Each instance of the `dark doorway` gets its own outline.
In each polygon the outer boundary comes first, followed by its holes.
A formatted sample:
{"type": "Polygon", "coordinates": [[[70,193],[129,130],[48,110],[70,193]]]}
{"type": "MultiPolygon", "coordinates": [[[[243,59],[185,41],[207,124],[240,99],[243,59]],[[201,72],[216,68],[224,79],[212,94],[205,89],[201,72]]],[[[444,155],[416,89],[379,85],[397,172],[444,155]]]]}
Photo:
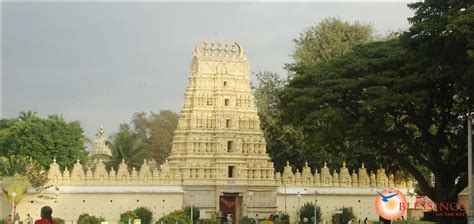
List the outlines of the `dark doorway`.
{"type": "Polygon", "coordinates": [[[224,195],[220,196],[220,211],[222,216],[221,223],[226,223],[227,219],[227,215],[230,214],[234,223],[238,223],[240,216],[240,202],[238,194],[229,193],[229,194],[224,193],[224,195]]]}

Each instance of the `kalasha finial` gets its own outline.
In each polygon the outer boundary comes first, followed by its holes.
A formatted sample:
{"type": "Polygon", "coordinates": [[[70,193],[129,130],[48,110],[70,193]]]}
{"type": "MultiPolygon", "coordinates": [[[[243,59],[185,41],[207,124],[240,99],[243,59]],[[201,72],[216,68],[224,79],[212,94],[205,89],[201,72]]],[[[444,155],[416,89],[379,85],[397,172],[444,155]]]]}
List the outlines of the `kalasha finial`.
{"type": "Polygon", "coordinates": [[[305,167],[308,167],[308,163],[309,162],[305,161],[305,167]]]}
{"type": "Polygon", "coordinates": [[[218,43],[218,48],[217,49],[219,58],[221,56],[222,50],[222,45],[220,41],[218,43]]]}
{"type": "Polygon", "coordinates": [[[56,157],[53,158],[53,163],[56,163],[57,159],[56,161],[56,157]]]}
{"type": "Polygon", "coordinates": [[[232,50],[231,50],[233,58],[235,56],[236,50],[236,44],[235,41],[232,45],[232,50]]]}
{"type": "Polygon", "coordinates": [[[208,46],[208,42],[207,39],[204,43],[204,47],[203,48],[205,57],[206,56],[208,55],[208,50],[209,50],[208,46]]]}
{"type": "Polygon", "coordinates": [[[362,168],[365,168],[365,166],[363,162],[362,164],[362,168]]]}
{"type": "Polygon", "coordinates": [[[80,164],[80,160],[78,158],[76,161],[76,164],[80,164]]]}
{"type": "Polygon", "coordinates": [[[210,55],[213,56],[214,55],[214,51],[216,50],[214,46],[215,46],[215,43],[213,42],[211,42],[210,55]]]}
{"type": "Polygon", "coordinates": [[[229,48],[229,47],[228,43],[225,43],[224,54],[224,56],[228,56],[229,48]]]}
{"type": "Polygon", "coordinates": [[[347,163],[343,162],[343,168],[346,168],[346,164],[347,163]]]}
{"type": "Polygon", "coordinates": [[[327,162],[325,160],[324,165],[324,167],[327,167],[327,162]]]}
{"type": "Polygon", "coordinates": [[[289,161],[287,159],[286,166],[289,167],[289,161]]]}

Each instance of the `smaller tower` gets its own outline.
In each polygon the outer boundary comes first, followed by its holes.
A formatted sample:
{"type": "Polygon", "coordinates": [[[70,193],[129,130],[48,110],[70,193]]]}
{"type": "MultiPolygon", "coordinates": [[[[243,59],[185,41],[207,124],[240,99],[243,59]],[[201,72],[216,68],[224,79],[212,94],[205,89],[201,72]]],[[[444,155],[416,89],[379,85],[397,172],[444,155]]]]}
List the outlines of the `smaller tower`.
{"type": "Polygon", "coordinates": [[[106,162],[110,160],[112,156],[112,154],[110,148],[108,147],[106,139],[104,135],[104,130],[102,124],[99,130],[99,131],[96,135],[96,141],[95,139],[92,146],[92,150],[90,154],[89,161],[89,165],[94,168],[96,164],[100,161],[106,162]]]}

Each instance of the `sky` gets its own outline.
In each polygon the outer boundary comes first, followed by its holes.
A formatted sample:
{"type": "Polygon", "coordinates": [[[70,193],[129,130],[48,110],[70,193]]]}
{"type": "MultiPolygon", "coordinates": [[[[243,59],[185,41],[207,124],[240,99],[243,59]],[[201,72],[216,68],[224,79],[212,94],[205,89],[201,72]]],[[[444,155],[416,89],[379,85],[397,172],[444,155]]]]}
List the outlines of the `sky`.
{"type": "Polygon", "coordinates": [[[294,39],[303,31],[326,17],[333,16],[348,21],[358,21],[371,24],[380,35],[393,31],[406,30],[409,26],[407,18],[413,15],[406,2],[328,3],[323,2],[307,3],[136,3],[33,3],[3,2],[1,6],[2,16],[2,41],[1,118],[16,118],[21,111],[33,110],[43,117],[52,114],[60,114],[68,121],[80,121],[87,137],[93,137],[100,125],[104,125],[105,132],[109,135],[116,131],[120,123],[129,122],[134,113],[169,109],[180,113],[182,107],[194,46],[199,40],[241,41],[249,60],[250,72],[269,70],[285,76],[284,64],[292,61],[290,55],[294,50],[294,39]]]}

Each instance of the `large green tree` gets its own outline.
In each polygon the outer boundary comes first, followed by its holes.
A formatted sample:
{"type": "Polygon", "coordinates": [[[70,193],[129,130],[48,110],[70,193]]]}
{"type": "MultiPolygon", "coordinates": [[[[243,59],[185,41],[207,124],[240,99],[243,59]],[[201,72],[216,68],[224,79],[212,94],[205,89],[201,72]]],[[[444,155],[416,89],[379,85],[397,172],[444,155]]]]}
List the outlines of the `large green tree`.
{"type": "Polygon", "coordinates": [[[126,163],[137,167],[142,163],[144,159],[150,160],[152,159],[161,164],[168,156],[171,150],[173,134],[177,126],[178,120],[178,116],[175,112],[168,110],[160,110],[159,113],[150,112],[149,114],[142,112],[134,114],[129,125],[126,123],[121,125],[118,131],[111,139],[112,148],[113,154],[112,165],[116,166],[124,159],[126,163]]]}
{"type": "MultiPolygon", "coordinates": [[[[417,181],[421,192],[437,202],[457,202],[459,192],[467,186],[466,127],[459,118],[465,111],[465,106],[473,106],[469,101],[464,105],[456,104],[452,96],[461,92],[471,99],[474,97],[466,89],[473,84],[468,82],[467,76],[471,63],[468,59],[468,43],[462,33],[436,32],[423,26],[414,29],[421,34],[410,37],[412,29],[404,35],[406,39],[372,43],[354,48],[351,52],[322,64],[296,67],[295,70],[298,74],[283,91],[281,107],[286,121],[292,124],[302,126],[308,135],[320,140],[319,144],[326,144],[339,149],[347,155],[372,151],[377,153],[377,159],[381,164],[390,163],[409,172],[417,181]],[[425,176],[426,172],[433,172],[436,181],[433,187],[425,176]],[[339,136],[339,140],[333,142],[326,133],[339,136]],[[415,40],[426,33],[431,33],[432,37],[415,40]],[[329,138],[319,138],[325,135],[329,138]]],[[[450,20],[457,21],[454,17],[467,14],[467,10],[457,10],[451,15],[450,20]]],[[[430,2],[412,4],[413,9],[426,8],[431,10],[432,6],[425,6],[430,2]]],[[[450,25],[449,21],[441,20],[431,20],[445,29],[450,25]]],[[[444,3],[444,7],[451,9],[461,6],[444,3]]],[[[426,11],[419,9],[416,14],[418,16],[426,11]]]]}
{"type": "Polygon", "coordinates": [[[272,159],[277,170],[281,171],[288,160],[293,164],[303,164],[305,159],[302,152],[304,147],[303,140],[303,134],[299,129],[292,126],[282,124],[278,107],[279,103],[278,95],[286,82],[275,73],[268,71],[262,71],[255,74],[258,81],[258,85],[253,87],[253,91],[261,124],[262,129],[267,143],[267,151],[272,159]]]}
{"type": "Polygon", "coordinates": [[[30,111],[21,113],[18,119],[14,120],[4,120],[0,123],[6,124],[0,130],[0,155],[8,157],[12,155],[19,156],[26,156],[38,161],[46,169],[55,157],[61,166],[67,166],[71,167],[77,159],[86,160],[88,155],[85,149],[83,130],[78,121],[66,122],[62,116],[55,115],[51,115],[44,119],[39,117],[34,113],[30,111]]]}
{"type": "Polygon", "coordinates": [[[128,124],[121,124],[117,133],[113,136],[111,145],[112,155],[112,159],[109,163],[109,165],[114,166],[116,170],[123,159],[127,165],[134,167],[139,168],[140,166],[147,157],[147,145],[141,141],[137,133],[134,132],[128,124]]]}
{"type": "Polygon", "coordinates": [[[364,24],[357,21],[352,23],[344,21],[339,18],[334,17],[330,17],[324,19],[317,24],[310,27],[299,35],[298,39],[293,39],[297,47],[292,55],[295,63],[289,65],[290,68],[296,64],[316,64],[328,61],[333,58],[344,54],[352,49],[356,45],[369,42],[374,39],[372,26],[368,24],[364,24]]]}

